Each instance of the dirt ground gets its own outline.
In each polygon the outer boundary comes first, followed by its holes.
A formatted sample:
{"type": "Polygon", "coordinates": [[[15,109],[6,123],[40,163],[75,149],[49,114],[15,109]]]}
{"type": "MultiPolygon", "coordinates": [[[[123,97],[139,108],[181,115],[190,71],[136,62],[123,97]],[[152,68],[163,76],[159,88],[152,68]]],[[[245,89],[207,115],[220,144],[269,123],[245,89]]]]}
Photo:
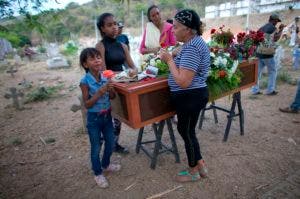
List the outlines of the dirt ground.
{"type": "MultiPolygon", "coordinates": [[[[234,119],[227,143],[222,141],[224,131],[226,126],[227,118],[225,113],[218,112],[219,123],[215,125],[211,112],[207,113],[203,128],[197,131],[202,153],[209,170],[209,177],[194,183],[180,184],[174,181],[174,175],[180,170],[187,167],[187,161],[182,140],[179,135],[174,124],[175,134],[180,155],[181,163],[176,163],[173,154],[163,154],[158,157],[158,162],[155,170],[150,169],[150,159],[142,152],[135,154],[135,146],[139,130],[124,125],[121,134],[121,143],[129,147],[130,154],[123,156],[113,154],[112,160],[121,163],[123,167],[120,172],[108,175],[110,187],[104,190],[97,187],[94,180],[89,159],[89,143],[87,134],[82,133],[82,120],[80,110],[75,113],[70,110],[71,105],[78,102],[79,87],[77,85],[83,72],[76,63],[69,69],[47,70],[45,62],[28,62],[18,68],[18,72],[12,77],[2,70],[0,74],[0,179],[0,198],[87,198],[116,199],[120,198],[139,199],[148,197],[182,185],[182,187],[168,193],[161,198],[262,198],[276,186],[300,170],[300,114],[290,114],[278,112],[278,108],[288,106],[294,98],[296,86],[284,83],[278,85],[278,95],[274,96],[261,95],[256,97],[251,96],[249,89],[242,91],[242,102],[245,113],[245,135],[240,137],[238,119],[234,119]],[[9,87],[23,88],[19,84],[24,78],[35,86],[41,85],[48,86],[63,84],[64,88],[54,97],[44,101],[26,104],[24,110],[18,111],[11,106],[11,100],[5,99],[4,94],[8,92],[9,87]],[[55,139],[54,143],[44,144],[41,140],[48,140],[55,139]]],[[[291,56],[287,54],[283,61],[283,68],[295,79],[300,77],[300,71],[292,71],[291,66],[291,56]]],[[[274,192],[273,198],[299,198],[300,179],[295,186],[291,188],[295,195],[287,197],[274,192]]],[[[228,108],[231,98],[225,97],[215,103],[228,108]]],[[[153,138],[154,134],[150,127],[146,127],[145,138],[153,138]]],[[[171,144],[165,131],[163,138],[164,142],[171,144]]]]}

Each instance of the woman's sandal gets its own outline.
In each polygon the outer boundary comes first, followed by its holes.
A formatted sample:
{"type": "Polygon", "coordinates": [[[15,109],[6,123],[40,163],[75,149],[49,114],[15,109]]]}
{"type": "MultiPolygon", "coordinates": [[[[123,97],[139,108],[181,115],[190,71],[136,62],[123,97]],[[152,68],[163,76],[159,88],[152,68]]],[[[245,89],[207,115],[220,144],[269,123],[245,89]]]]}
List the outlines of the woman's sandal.
{"type": "Polygon", "coordinates": [[[208,175],[208,170],[204,163],[204,160],[202,165],[200,165],[199,172],[199,173],[202,178],[206,178],[208,175]]]}
{"type": "Polygon", "coordinates": [[[184,170],[184,171],[179,172],[176,177],[175,180],[178,182],[194,182],[200,180],[200,173],[198,172],[194,173],[196,174],[191,174],[188,170],[184,170]]]}

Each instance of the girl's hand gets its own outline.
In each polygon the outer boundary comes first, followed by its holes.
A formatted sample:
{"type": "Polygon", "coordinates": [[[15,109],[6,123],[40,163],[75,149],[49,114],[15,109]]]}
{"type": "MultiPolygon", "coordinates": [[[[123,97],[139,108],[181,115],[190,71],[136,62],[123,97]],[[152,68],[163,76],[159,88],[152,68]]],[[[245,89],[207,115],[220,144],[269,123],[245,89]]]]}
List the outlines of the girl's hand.
{"type": "Polygon", "coordinates": [[[110,79],[106,85],[107,87],[107,91],[114,91],[113,84],[112,86],[112,82],[110,79]]]}
{"type": "Polygon", "coordinates": [[[168,64],[168,62],[169,64],[171,60],[172,62],[172,56],[167,50],[163,49],[161,49],[159,53],[159,56],[161,60],[168,64]]]}
{"type": "Polygon", "coordinates": [[[99,97],[105,94],[108,90],[108,83],[107,83],[102,87],[97,91],[97,92],[99,96],[99,97]]]}
{"type": "Polygon", "coordinates": [[[110,80],[107,85],[108,86],[109,96],[110,99],[114,99],[116,96],[116,92],[115,91],[112,83],[111,80],[110,80]]]}

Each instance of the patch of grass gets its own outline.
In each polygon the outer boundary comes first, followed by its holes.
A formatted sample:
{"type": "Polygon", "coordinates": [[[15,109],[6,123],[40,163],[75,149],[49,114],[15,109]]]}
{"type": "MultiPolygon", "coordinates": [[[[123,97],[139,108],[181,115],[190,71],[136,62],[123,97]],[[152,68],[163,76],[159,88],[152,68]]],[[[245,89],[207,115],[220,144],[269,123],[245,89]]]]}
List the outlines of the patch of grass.
{"type": "Polygon", "coordinates": [[[10,66],[10,64],[9,63],[5,64],[6,63],[1,63],[0,66],[0,72],[3,73],[7,71],[10,66]]]}
{"type": "Polygon", "coordinates": [[[79,87],[77,86],[79,85],[70,85],[68,89],[70,92],[71,92],[79,87]]]}
{"type": "Polygon", "coordinates": [[[82,126],[76,130],[75,133],[76,136],[79,137],[82,135],[86,135],[86,132],[84,127],[82,126]]]}
{"type": "Polygon", "coordinates": [[[21,139],[19,138],[13,138],[10,140],[10,144],[14,146],[18,146],[22,144],[23,143],[21,139]]]}
{"type": "Polygon", "coordinates": [[[51,97],[64,87],[64,84],[59,84],[55,86],[45,87],[38,87],[34,89],[28,94],[27,93],[26,99],[26,103],[38,101],[41,101],[49,99],[51,97]]]}
{"type": "Polygon", "coordinates": [[[264,76],[261,78],[259,85],[260,83],[260,88],[262,89],[266,89],[268,84],[268,78],[264,76]]]}
{"type": "Polygon", "coordinates": [[[55,142],[56,141],[55,138],[48,138],[45,140],[46,144],[50,144],[55,142]]]}
{"type": "Polygon", "coordinates": [[[277,82],[282,83],[286,83],[291,85],[295,85],[295,79],[294,81],[290,74],[286,71],[280,71],[277,76],[277,82]]]}
{"type": "Polygon", "coordinates": [[[250,95],[248,98],[252,100],[255,100],[260,98],[256,95],[250,95]]]}

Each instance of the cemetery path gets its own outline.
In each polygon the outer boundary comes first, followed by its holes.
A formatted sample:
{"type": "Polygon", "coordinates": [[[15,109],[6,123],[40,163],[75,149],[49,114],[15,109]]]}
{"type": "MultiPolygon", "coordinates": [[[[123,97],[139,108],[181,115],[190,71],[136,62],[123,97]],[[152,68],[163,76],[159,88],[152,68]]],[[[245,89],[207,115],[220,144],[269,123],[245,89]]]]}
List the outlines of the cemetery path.
{"type": "MultiPolygon", "coordinates": [[[[174,155],[164,154],[158,157],[158,162],[155,170],[149,169],[150,161],[143,152],[135,154],[135,147],[138,131],[123,125],[120,142],[129,147],[130,154],[123,156],[114,154],[111,160],[121,162],[123,168],[119,173],[107,175],[111,186],[104,190],[97,187],[94,181],[89,162],[89,143],[87,135],[82,132],[82,120],[80,111],[74,112],[70,111],[71,104],[79,103],[77,97],[80,92],[78,85],[79,79],[83,73],[76,64],[69,69],[47,70],[45,62],[31,62],[20,66],[14,76],[2,71],[0,75],[0,178],[0,198],[90,198],[113,199],[124,198],[136,199],[145,198],[182,185],[173,181],[177,171],[186,167],[187,163],[183,142],[174,126],[177,143],[182,163],[175,163],[174,155]],[[35,87],[39,85],[45,87],[61,85],[63,88],[55,96],[44,101],[25,104],[23,110],[16,110],[11,105],[13,100],[4,98],[4,94],[8,92],[10,87],[16,87],[23,90],[26,95],[31,90],[26,88],[30,83],[35,87]],[[17,85],[23,81],[26,84],[17,85]]],[[[278,85],[278,95],[274,96],[261,95],[253,97],[247,89],[242,92],[242,102],[245,113],[245,135],[240,137],[238,119],[233,121],[228,141],[222,142],[227,119],[224,113],[218,112],[219,124],[214,124],[212,113],[207,112],[202,131],[197,129],[197,135],[201,145],[201,149],[209,170],[209,178],[203,179],[196,183],[185,183],[179,188],[166,194],[161,198],[262,198],[272,195],[281,198],[299,198],[300,142],[300,114],[288,114],[279,112],[278,108],[282,106],[288,106],[294,98],[296,86],[285,84],[278,85]]],[[[300,71],[291,71],[291,57],[286,56],[284,67],[293,78],[300,77],[300,71]]],[[[230,98],[225,97],[215,103],[226,107],[230,107],[230,98]]],[[[153,139],[153,132],[150,127],[146,127],[145,138],[153,139]]],[[[166,132],[162,139],[165,143],[170,143],[166,132]]]]}

